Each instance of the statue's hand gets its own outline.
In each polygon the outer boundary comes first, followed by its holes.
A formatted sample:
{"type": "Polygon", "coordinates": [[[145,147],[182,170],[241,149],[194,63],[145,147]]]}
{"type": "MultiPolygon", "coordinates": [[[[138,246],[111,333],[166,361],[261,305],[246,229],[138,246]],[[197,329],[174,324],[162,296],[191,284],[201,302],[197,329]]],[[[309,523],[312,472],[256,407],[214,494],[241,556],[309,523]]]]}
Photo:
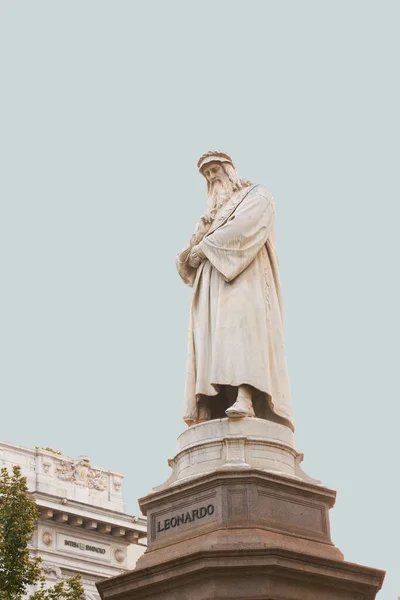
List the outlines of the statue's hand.
{"type": "Polygon", "coordinates": [[[201,242],[204,236],[204,234],[196,231],[191,237],[190,240],[190,245],[192,248],[201,242]]]}
{"type": "Polygon", "coordinates": [[[199,244],[202,240],[209,230],[214,219],[216,213],[215,209],[212,210],[208,209],[200,218],[196,226],[195,231],[191,237],[190,242],[190,246],[193,247],[199,244]]]}
{"type": "Polygon", "coordinates": [[[206,257],[205,255],[200,248],[197,245],[192,248],[188,260],[190,266],[197,269],[201,263],[206,257]]]}
{"type": "Polygon", "coordinates": [[[204,225],[211,225],[214,219],[216,213],[216,209],[207,209],[200,218],[200,222],[204,225]]]}

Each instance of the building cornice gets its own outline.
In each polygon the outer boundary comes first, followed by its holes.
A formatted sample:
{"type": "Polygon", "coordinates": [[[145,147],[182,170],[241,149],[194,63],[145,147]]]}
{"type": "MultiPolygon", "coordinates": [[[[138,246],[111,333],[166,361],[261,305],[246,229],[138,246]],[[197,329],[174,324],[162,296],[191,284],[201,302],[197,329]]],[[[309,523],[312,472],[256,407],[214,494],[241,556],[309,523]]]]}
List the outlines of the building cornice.
{"type": "Polygon", "coordinates": [[[35,492],[30,494],[35,500],[38,506],[40,514],[39,518],[39,522],[50,521],[61,524],[70,525],[76,528],[124,539],[131,544],[139,539],[146,537],[147,533],[147,524],[145,519],[136,517],[107,509],[95,507],[69,499],[61,499],[57,496],[35,492]]]}

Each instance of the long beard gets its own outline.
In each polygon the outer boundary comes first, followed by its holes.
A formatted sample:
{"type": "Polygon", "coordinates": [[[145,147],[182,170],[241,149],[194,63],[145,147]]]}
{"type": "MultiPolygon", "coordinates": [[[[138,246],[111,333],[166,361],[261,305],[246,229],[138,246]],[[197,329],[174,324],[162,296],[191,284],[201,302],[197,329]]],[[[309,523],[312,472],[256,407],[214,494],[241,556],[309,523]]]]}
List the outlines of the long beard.
{"type": "Polygon", "coordinates": [[[217,180],[210,186],[208,194],[208,209],[204,214],[196,225],[195,231],[190,240],[190,248],[200,243],[209,230],[218,211],[229,199],[232,195],[234,191],[233,185],[230,180],[225,181],[217,180]]]}
{"type": "Polygon", "coordinates": [[[208,203],[209,209],[213,210],[217,210],[226,203],[226,202],[231,196],[233,192],[233,187],[230,181],[228,182],[218,180],[214,182],[210,188],[208,195],[208,203]]]}

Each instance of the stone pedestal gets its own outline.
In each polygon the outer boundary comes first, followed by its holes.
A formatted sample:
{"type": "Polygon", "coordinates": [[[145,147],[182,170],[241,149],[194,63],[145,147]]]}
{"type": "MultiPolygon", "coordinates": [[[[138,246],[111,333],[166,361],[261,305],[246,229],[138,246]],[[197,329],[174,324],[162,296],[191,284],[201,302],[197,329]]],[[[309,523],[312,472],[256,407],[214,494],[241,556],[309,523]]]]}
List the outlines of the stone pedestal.
{"type": "Polygon", "coordinates": [[[314,483],[321,483],[305,475],[300,466],[303,456],[296,451],[294,445],[294,434],[286,425],[256,418],[234,419],[225,418],[206,422],[193,426],[181,433],[177,440],[177,452],[174,458],[169,460],[169,465],[172,469],[172,474],[165,484],[154,489],[160,490],[185,480],[216,471],[233,469],[238,470],[258,469],[299,479],[314,483]]]}
{"type": "Polygon", "coordinates": [[[133,600],[145,598],[164,600],[246,599],[293,600],[372,600],[382,585],[384,572],[345,562],[342,554],[331,541],[329,525],[329,510],[335,502],[335,492],[324,487],[304,475],[299,466],[301,456],[294,449],[292,432],[285,426],[257,419],[223,420],[198,425],[184,432],[178,439],[177,455],[170,463],[173,470],[170,480],[139,501],[141,508],[148,519],[148,548],[133,571],[97,585],[103,600],[133,600]]]}

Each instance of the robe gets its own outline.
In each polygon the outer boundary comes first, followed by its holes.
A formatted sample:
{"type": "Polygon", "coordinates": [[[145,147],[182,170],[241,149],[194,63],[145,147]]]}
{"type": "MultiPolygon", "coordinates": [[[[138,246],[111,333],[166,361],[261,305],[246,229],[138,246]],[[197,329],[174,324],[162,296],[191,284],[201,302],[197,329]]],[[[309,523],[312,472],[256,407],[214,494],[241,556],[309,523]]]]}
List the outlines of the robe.
{"type": "Polygon", "coordinates": [[[259,391],[272,412],[293,429],[291,398],[285,353],[281,289],[275,243],[274,201],[270,193],[263,187],[257,185],[237,191],[218,212],[208,232],[199,245],[206,258],[196,270],[188,264],[190,246],[186,247],[177,258],[177,269],[184,282],[193,288],[193,293],[190,314],[184,408],[184,420],[189,425],[198,422],[198,401],[201,395],[214,396],[218,394],[220,385],[238,386],[247,384],[259,391]]]}

